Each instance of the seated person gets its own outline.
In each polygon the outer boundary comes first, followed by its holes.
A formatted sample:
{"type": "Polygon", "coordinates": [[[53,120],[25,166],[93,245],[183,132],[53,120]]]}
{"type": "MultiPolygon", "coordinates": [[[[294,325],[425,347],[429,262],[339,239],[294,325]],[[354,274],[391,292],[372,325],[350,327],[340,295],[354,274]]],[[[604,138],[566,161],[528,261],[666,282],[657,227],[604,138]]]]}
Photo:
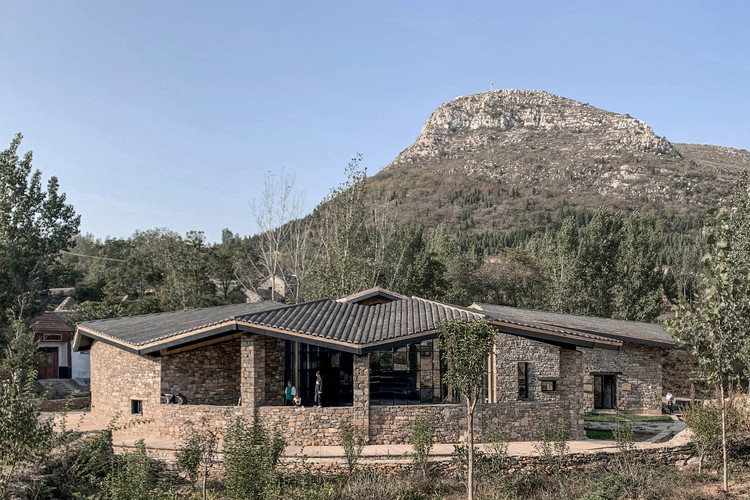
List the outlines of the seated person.
{"type": "Polygon", "coordinates": [[[182,394],[183,393],[179,393],[175,396],[176,402],[176,403],[180,405],[184,405],[188,403],[187,397],[182,394]]]}
{"type": "Polygon", "coordinates": [[[172,394],[166,393],[162,393],[161,398],[161,403],[164,404],[174,404],[175,402],[174,395],[172,394]]]}

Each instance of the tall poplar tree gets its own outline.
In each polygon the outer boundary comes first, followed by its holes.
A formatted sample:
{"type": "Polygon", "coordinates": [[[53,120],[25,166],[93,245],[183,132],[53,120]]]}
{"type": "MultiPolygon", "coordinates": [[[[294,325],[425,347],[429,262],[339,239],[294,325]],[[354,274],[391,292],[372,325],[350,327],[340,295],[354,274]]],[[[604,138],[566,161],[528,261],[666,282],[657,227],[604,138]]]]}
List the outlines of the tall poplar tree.
{"type": "Polygon", "coordinates": [[[665,327],[674,337],[678,346],[685,346],[697,360],[699,372],[707,382],[714,385],[720,398],[721,414],[723,469],[723,487],[728,493],[726,415],[725,386],[743,377],[750,378],[750,334],[748,330],[750,323],[750,199],[748,195],[747,175],[745,172],[735,186],[732,206],[718,208],[709,212],[704,230],[707,251],[702,260],[702,285],[692,303],[684,302],[674,308],[676,317],[666,322],[665,327]]]}

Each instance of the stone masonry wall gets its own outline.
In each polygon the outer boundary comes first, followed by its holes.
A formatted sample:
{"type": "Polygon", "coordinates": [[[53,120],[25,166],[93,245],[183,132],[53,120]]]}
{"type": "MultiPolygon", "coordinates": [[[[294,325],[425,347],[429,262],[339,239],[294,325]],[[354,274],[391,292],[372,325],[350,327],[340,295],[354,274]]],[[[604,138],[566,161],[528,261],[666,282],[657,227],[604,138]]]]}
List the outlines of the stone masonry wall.
{"type": "Polygon", "coordinates": [[[161,392],[175,394],[180,392],[186,396],[190,404],[225,405],[236,405],[239,399],[240,367],[240,339],[232,341],[216,344],[190,351],[166,356],[162,358],[162,375],[161,392]]]}
{"type": "Polygon", "coordinates": [[[582,349],[583,354],[584,390],[584,412],[594,411],[594,382],[593,373],[616,374],[617,389],[616,398],[618,410],[631,413],[657,414],[661,412],[662,380],[662,349],[655,347],[625,342],[620,350],[594,349],[582,349]]]}
{"type": "Polygon", "coordinates": [[[160,406],[160,360],[156,358],[149,358],[136,355],[100,341],[95,341],[91,347],[91,386],[92,407],[91,414],[98,424],[105,426],[114,420],[117,424],[134,420],[153,418],[154,412],[160,406]],[[131,415],[131,403],[133,399],[141,401],[143,415],[131,415]]]}
{"type": "Polygon", "coordinates": [[[265,365],[266,369],[265,384],[265,398],[264,405],[284,405],[284,392],[286,385],[286,380],[284,380],[284,340],[270,337],[262,337],[265,351],[265,365]]]}
{"type": "MultiPolygon", "coordinates": [[[[435,419],[437,441],[444,443],[457,443],[461,440],[466,428],[466,406],[456,404],[443,404],[439,405],[370,406],[370,421],[369,444],[408,444],[411,423],[418,418],[431,417],[435,419]]],[[[481,426],[475,417],[475,430],[481,426]]]]}
{"type": "Polygon", "coordinates": [[[496,337],[496,379],[497,383],[496,396],[496,401],[506,403],[515,403],[518,399],[518,378],[517,371],[519,362],[526,362],[528,371],[528,401],[558,401],[560,397],[559,392],[541,392],[541,378],[559,378],[560,374],[559,361],[560,348],[525,338],[500,333],[496,337]]]}
{"type": "MultiPolygon", "coordinates": [[[[370,413],[370,444],[407,444],[411,423],[418,418],[433,417],[436,422],[436,442],[447,443],[464,442],[467,418],[465,405],[457,404],[433,405],[372,406],[370,413]]],[[[475,440],[481,443],[483,434],[499,426],[508,432],[511,440],[533,440],[537,439],[541,422],[546,421],[553,428],[561,418],[571,422],[571,404],[566,402],[537,401],[539,402],[521,401],[513,404],[494,403],[477,405],[474,421],[475,440]]],[[[582,419],[574,419],[571,431],[571,439],[581,439],[585,436],[582,419]]]]}
{"type": "Polygon", "coordinates": [[[279,428],[288,445],[313,446],[341,445],[340,430],[342,422],[353,423],[353,407],[285,407],[273,406],[271,407],[260,407],[259,414],[262,422],[270,428],[279,428]]]}

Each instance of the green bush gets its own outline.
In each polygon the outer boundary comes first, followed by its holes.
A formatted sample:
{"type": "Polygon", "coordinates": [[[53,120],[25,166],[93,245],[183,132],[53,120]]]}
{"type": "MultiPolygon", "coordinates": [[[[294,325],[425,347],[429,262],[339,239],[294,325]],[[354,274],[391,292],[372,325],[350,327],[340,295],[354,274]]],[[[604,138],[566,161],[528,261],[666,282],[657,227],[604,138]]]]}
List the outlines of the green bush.
{"type": "Polygon", "coordinates": [[[154,491],[156,483],[150,467],[150,463],[143,440],[136,441],[135,451],[124,454],[122,457],[115,457],[110,461],[109,470],[102,484],[102,492],[105,498],[112,500],[139,500],[155,497],[154,491]]]}
{"type": "Polygon", "coordinates": [[[429,455],[433,446],[433,440],[435,432],[435,419],[431,416],[418,416],[412,423],[410,429],[409,439],[414,451],[413,456],[413,461],[415,468],[421,471],[423,476],[427,476],[427,468],[429,455]]]}
{"type": "Polygon", "coordinates": [[[349,472],[352,473],[361,456],[364,446],[365,438],[361,430],[348,422],[342,422],[340,428],[340,435],[349,472]]]}
{"type": "Polygon", "coordinates": [[[270,432],[262,425],[256,412],[251,423],[242,417],[237,417],[227,430],[225,435],[224,454],[224,485],[229,498],[241,500],[260,500],[272,497],[279,487],[279,481],[275,469],[279,459],[284,449],[285,444],[278,430],[270,432]]]}
{"type": "Polygon", "coordinates": [[[206,499],[207,493],[206,489],[209,474],[214,465],[215,456],[218,450],[219,435],[216,430],[211,429],[208,420],[204,417],[197,428],[191,425],[176,455],[179,468],[186,474],[195,487],[201,479],[202,499],[206,499]]]}

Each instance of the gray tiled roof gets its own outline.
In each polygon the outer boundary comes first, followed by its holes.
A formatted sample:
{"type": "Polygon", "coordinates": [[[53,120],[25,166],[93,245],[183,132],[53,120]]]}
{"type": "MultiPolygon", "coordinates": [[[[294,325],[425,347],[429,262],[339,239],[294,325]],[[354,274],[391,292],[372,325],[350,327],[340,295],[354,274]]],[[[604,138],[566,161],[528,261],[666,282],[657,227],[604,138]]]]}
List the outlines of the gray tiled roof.
{"type": "Polygon", "coordinates": [[[139,346],[152,342],[225,322],[241,315],[281,307],[279,303],[271,301],[256,303],[246,303],[223,306],[177,311],[89,321],[80,323],[78,326],[88,331],[106,337],[124,342],[133,346],[139,346]]]}
{"type": "Polygon", "coordinates": [[[666,347],[674,345],[674,341],[660,324],[649,323],[573,315],[535,310],[531,310],[491,304],[477,303],[470,307],[485,313],[492,318],[546,325],[584,333],[638,343],[658,345],[666,347]]]}
{"type": "Polygon", "coordinates": [[[483,318],[483,314],[462,308],[419,298],[413,297],[386,303],[367,306],[359,304],[322,299],[272,310],[240,316],[236,320],[263,326],[280,329],[324,339],[359,345],[369,344],[436,330],[440,321],[459,319],[467,321],[483,318]]]}

